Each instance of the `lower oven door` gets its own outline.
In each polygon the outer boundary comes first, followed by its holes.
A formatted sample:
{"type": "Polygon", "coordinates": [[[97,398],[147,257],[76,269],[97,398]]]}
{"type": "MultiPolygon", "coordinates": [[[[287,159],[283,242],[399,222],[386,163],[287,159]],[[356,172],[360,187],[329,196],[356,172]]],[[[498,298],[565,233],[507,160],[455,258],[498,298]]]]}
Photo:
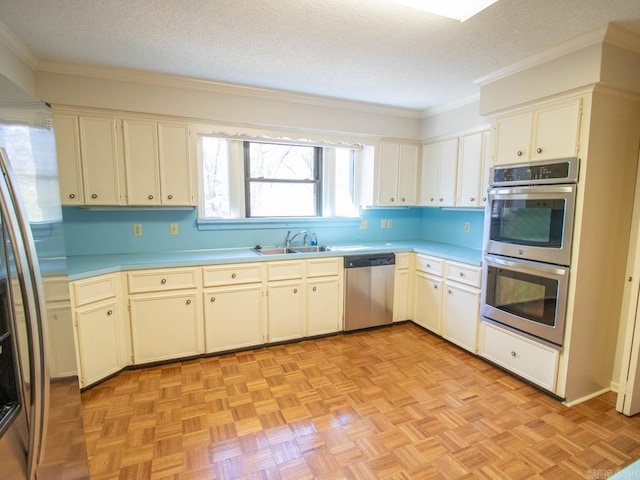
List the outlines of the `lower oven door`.
{"type": "Polygon", "coordinates": [[[487,318],[560,347],[563,345],[569,273],[569,268],[560,266],[490,255],[485,255],[483,263],[483,284],[481,314],[487,318]]]}

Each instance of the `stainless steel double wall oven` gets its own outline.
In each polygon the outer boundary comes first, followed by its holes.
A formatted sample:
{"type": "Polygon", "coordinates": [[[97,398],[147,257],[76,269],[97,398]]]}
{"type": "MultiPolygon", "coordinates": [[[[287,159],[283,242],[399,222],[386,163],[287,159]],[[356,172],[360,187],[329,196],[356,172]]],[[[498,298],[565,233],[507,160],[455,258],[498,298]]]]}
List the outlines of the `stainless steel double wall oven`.
{"type": "Polygon", "coordinates": [[[485,234],[481,315],[483,321],[491,322],[556,348],[562,348],[563,343],[570,269],[575,204],[579,165],[577,157],[555,160],[492,167],[490,175],[490,185],[485,217],[485,234]]]}

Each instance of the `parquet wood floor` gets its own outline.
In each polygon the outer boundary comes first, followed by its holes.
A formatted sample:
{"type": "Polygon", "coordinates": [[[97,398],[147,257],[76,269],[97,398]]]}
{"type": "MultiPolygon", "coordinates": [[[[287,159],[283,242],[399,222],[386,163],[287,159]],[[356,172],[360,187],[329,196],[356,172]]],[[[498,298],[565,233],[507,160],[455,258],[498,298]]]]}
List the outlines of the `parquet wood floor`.
{"type": "Polygon", "coordinates": [[[81,395],[92,479],[183,479],[450,479],[541,479],[604,478],[640,457],[640,417],[629,418],[615,412],[615,396],[612,392],[571,408],[408,322],[386,328],[128,371],[89,390],[81,395]]]}

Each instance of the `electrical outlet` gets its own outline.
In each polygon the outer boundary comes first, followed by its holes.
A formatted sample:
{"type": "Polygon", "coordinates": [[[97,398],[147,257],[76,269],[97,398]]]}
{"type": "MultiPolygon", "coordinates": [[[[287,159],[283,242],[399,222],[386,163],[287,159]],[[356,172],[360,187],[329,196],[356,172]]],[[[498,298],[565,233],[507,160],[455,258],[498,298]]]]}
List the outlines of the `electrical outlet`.
{"type": "Polygon", "coordinates": [[[178,230],[178,224],[176,223],[171,223],[170,226],[170,235],[178,235],[179,231],[178,230]]]}
{"type": "Polygon", "coordinates": [[[387,227],[387,221],[386,219],[382,219],[381,222],[381,227],[382,229],[386,229],[387,227]]]}
{"type": "Polygon", "coordinates": [[[367,229],[368,229],[368,221],[366,220],[361,220],[359,228],[362,230],[367,229]]]}
{"type": "Polygon", "coordinates": [[[133,224],[133,235],[136,236],[142,236],[142,225],[140,224],[133,224]]]}
{"type": "Polygon", "coordinates": [[[470,222],[465,222],[464,227],[464,231],[466,232],[470,232],[470,222]]]}
{"type": "Polygon", "coordinates": [[[393,227],[393,219],[388,219],[387,222],[387,227],[388,229],[392,229],[393,227]]]}

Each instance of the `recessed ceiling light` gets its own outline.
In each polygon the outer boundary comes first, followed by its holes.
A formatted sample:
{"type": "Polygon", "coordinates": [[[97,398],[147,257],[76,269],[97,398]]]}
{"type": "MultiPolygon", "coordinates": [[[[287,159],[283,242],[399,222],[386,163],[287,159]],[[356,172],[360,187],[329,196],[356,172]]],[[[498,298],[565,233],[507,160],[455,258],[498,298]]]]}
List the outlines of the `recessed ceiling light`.
{"type": "Polygon", "coordinates": [[[390,0],[396,3],[426,11],[430,13],[458,20],[462,22],[478,13],[497,1],[498,0],[390,0]]]}

